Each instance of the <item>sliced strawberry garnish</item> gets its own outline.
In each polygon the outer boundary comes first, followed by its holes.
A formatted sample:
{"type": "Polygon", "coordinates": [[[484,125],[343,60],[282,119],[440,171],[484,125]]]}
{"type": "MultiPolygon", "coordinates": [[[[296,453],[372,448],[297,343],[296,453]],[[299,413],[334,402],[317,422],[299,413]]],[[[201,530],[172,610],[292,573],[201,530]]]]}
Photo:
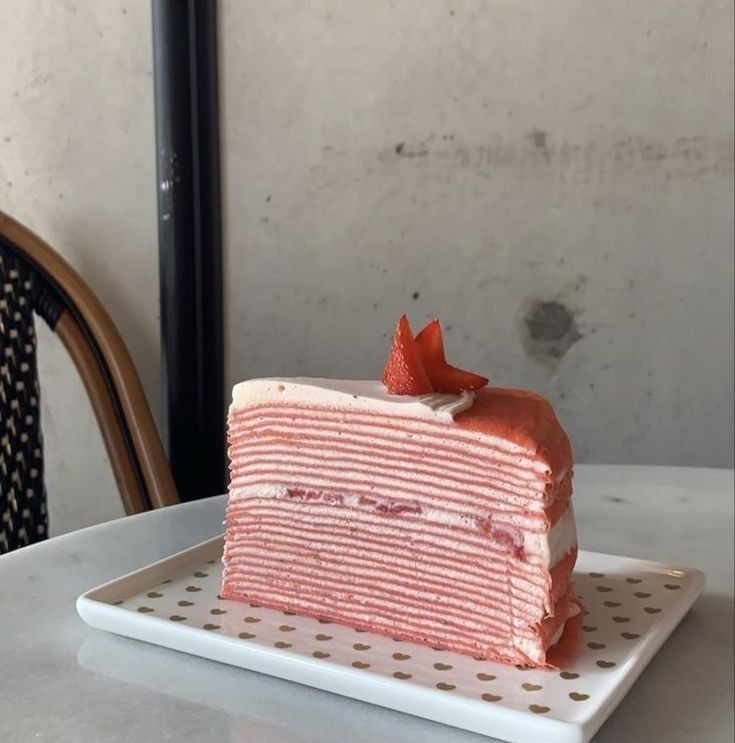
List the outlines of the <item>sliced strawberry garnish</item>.
{"type": "Polygon", "coordinates": [[[416,344],[424,368],[435,391],[446,393],[457,393],[464,390],[474,390],[482,388],[488,383],[488,379],[479,375],[459,369],[446,363],[441,326],[438,319],[434,319],[416,336],[416,344]]]}
{"type": "Polygon", "coordinates": [[[476,374],[462,370],[445,363],[443,366],[427,369],[427,373],[433,388],[436,392],[449,393],[456,393],[468,390],[476,390],[481,388],[488,384],[488,379],[476,374]]]}
{"type": "Polygon", "coordinates": [[[433,391],[432,385],[424,369],[418,349],[406,315],[403,315],[399,320],[393,340],[391,351],[382,373],[382,381],[390,393],[402,395],[418,395],[428,393],[433,391]]]}
{"type": "Polygon", "coordinates": [[[446,364],[441,325],[438,319],[434,319],[427,324],[419,333],[416,337],[416,343],[425,368],[446,364]]]}

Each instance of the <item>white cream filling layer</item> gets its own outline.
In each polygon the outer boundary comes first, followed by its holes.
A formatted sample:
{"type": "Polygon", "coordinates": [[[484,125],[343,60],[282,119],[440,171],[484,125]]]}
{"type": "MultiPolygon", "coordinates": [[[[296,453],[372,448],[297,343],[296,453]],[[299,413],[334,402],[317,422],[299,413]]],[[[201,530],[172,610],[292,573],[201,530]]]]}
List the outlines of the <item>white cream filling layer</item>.
{"type": "MultiPolygon", "coordinates": [[[[541,564],[551,569],[577,545],[577,537],[573,510],[571,501],[565,512],[547,533],[536,533],[521,531],[526,554],[539,558],[541,564]]],[[[287,485],[273,483],[268,485],[254,485],[232,490],[230,494],[231,501],[235,503],[241,499],[255,498],[272,499],[289,499],[289,489],[287,485]]],[[[477,527],[477,518],[469,515],[461,515],[441,510],[422,507],[421,514],[408,514],[409,517],[449,526],[477,527]]],[[[362,508],[359,495],[339,493],[342,505],[355,508],[362,508]]],[[[309,503],[302,503],[298,506],[309,513],[309,503]]]]}
{"type": "Polygon", "coordinates": [[[274,378],[247,379],[233,387],[232,409],[254,404],[272,402],[306,405],[314,405],[358,411],[427,419],[451,424],[456,415],[470,408],[475,396],[469,391],[453,394],[432,393],[415,396],[390,394],[379,380],[342,380],[298,377],[290,378],[274,378]]]}
{"type": "Polygon", "coordinates": [[[576,524],[571,499],[564,513],[551,528],[547,535],[526,535],[527,545],[530,537],[537,540],[537,545],[547,559],[550,568],[554,567],[573,548],[577,546],[576,524]]]}

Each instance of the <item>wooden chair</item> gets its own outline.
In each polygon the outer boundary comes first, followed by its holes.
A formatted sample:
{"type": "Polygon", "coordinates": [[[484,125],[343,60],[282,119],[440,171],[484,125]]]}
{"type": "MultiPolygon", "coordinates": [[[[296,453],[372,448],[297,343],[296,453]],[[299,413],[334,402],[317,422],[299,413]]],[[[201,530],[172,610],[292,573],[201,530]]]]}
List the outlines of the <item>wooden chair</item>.
{"type": "Polygon", "coordinates": [[[36,358],[35,313],[41,316],[62,341],[79,372],[98,421],[126,513],[131,514],[176,503],[180,501],[166,456],[131,357],[114,323],[90,288],[60,255],[23,225],[0,211],[0,554],[47,537],[46,495],[43,480],[43,451],[39,418],[40,410],[36,358]]]}

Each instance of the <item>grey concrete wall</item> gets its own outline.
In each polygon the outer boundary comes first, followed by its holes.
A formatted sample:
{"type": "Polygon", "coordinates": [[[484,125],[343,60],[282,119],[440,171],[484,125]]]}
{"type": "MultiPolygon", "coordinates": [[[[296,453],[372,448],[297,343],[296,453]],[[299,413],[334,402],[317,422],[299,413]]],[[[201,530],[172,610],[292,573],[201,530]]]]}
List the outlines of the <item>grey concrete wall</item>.
{"type": "MultiPolygon", "coordinates": [[[[393,323],[406,310],[416,326],[435,313],[443,319],[452,360],[489,374],[495,382],[538,388],[553,399],[583,461],[732,465],[733,3],[709,0],[687,3],[566,0],[546,4],[529,0],[388,1],[276,0],[260,3],[222,1],[223,119],[229,381],[258,374],[378,375],[393,323]]],[[[160,404],[155,192],[149,1],[0,2],[0,205],[49,239],[82,273],[110,309],[130,347],[154,408],[160,404]]],[[[96,424],[71,365],[54,337],[42,332],[41,368],[51,510],[57,532],[121,513],[96,424]]]]}
{"type": "Polygon", "coordinates": [[[446,325],[448,350],[456,362],[487,373],[498,384],[530,386],[550,395],[572,436],[579,460],[727,466],[732,463],[733,166],[732,3],[708,1],[686,3],[568,0],[546,3],[524,0],[349,3],[272,1],[266,4],[225,2],[223,36],[231,379],[270,373],[360,376],[378,375],[387,352],[387,336],[400,312],[408,311],[416,326],[436,313],[446,325]]]}

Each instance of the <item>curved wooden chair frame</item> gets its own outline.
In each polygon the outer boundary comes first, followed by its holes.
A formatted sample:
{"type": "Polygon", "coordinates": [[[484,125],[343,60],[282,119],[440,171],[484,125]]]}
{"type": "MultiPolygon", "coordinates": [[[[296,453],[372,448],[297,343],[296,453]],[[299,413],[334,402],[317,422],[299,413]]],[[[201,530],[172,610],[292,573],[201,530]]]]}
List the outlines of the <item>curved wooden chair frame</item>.
{"type": "Polygon", "coordinates": [[[0,242],[40,276],[40,290],[35,300],[37,310],[59,337],[72,359],[82,380],[98,421],[126,513],[130,514],[180,502],[170,468],[138,375],[122,338],[107,312],[89,287],[67,262],[46,243],[26,227],[0,211],[0,242]]]}

